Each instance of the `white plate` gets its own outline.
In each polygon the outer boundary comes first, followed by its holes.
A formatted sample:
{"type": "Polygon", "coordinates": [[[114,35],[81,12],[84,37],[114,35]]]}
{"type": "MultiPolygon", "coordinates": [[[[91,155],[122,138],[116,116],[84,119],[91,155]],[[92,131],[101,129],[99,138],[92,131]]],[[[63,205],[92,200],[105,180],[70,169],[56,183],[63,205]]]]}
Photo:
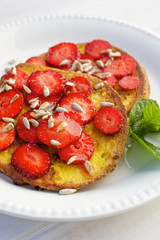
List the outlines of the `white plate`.
{"type": "MultiPolygon", "coordinates": [[[[9,178],[1,174],[0,177],[0,211],[7,214],[28,218],[37,219],[63,221],[83,220],[104,217],[118,214],[138,206],[160,195],[160,162],[156,159],[147,151],[136,144],[132,148],[128,153],[128,161],[131,167],[130,169],[123,157],[115,171],[100,181],[72,195],[62,196],[55,192],[48,192],[38,191],[28,188],[14,185],[9,178]]],[[[30,57],[45,52],[51,46],[57,43],[65,41],[78,42],[86,42],[95,39],[105,39],[109,41],[113,44],[127,51],[132,55],[144,66],[147,71],[151,86],[151,97],[159,101],[159,86],[160,68],[159,64],[160,54],[160,38],[157,36],[145,30],[118,21],[83,17],[73,17],[65,16],[61,17],[51,16],[37,17],[9,23],[0,27],[0,51],[1,55],[0,62],[0,70],[7,66],[9,59],[16,58],[20,61],[25,60],[30,57]]],[[[155,143],[158,144],[160,136],[155,134],[154,139],[155,143]]]]}

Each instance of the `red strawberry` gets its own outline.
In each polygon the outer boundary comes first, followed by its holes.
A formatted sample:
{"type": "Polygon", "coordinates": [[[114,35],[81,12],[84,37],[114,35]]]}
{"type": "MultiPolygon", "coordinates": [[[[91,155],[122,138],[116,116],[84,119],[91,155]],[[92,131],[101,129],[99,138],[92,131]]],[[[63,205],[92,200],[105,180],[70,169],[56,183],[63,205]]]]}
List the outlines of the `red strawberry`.
{"type": "Polygon", "coordinates": [[[59,106],[64,108],[68,111],[75,112],[81,115],[83,122],[83,123],[87,123],[91,120],[94,115],[96,111],[96,108],[94,104],[84,95],[80,93],[72,93],[67,96],[63,98],[62,99],[59,105],[59,106]],[[77,105],[78,103],[78,107],[77,105]],[[79,107],[79,111],[78,109],[79,107]]]}
{"type": "Polygon", "coordinates": [[[81,60],[87,60],[85,59],[90,60],[93,62],[94,60],[90,55],[86,54],[85,54],[80,53],[80,56],[79,56],[81,60]]]}
{"type": "Polygon", "coordinates": [[[44,95],[44,89],[46,88],[50,91],[45,95],[53,95],[60,92],[64,89],[65,85],[65,78],[59,73],[52,70],[45,70],[43,71],[38,71],[34,72],[30,75],[28,79],[29,81],[30,87],[33,92],[37,94],[44,95]]]}
{"type": "Polygon", "coordinates": [[[50,48],[49,49],[47,55],[47,59],[48,63],[52,66],[59,67],[65,67],[69,68],[74,60],[78,57],[78,49],[76,45],[72,43],[65,43],[65,42],[56,45],[50,48]],[[63,63],[61,66],[62,61],[65,61],[63,60],[68,60],[68,62],[67,63],[63,65],[63,63]]]}
{"type": "Polygon", "coordinates": [[[118,57],[113,61],[112,61],[111,65],[108,66],[103,69],[104,72],[109,72],[116,77],[123,77],[127,75],[131,75],[134,71],[136,67],[136,63],[134,59],[134,58],[130,57],[132,56],[124,55],[124,54],[119,57],[118,57]]]}
{"type": "Polygon", "coordinates": [[[41,148],[34,144],[26,144],[18,147],[14,152],[12,156],[11,162],[14,168],[24,176],[28,177],[33,179],[40,178],[46,174],[49,170],[51,163],[50,157],[47,151],[41,148]]]}
{"type": "Polygon", "coordinates": [[[80,115],[70,112],[69,113],[65,112],[60,112],[52,116],[52,120],[53,124],[51,127],[50,122],[50,118],[41,123],[39,127],[38,128],[38,135],[42,142],[49,146],[55,147],[58,148],[62,148],[69,144],[80,137],[82,129],[82,121],[80,115]],[[52,142],[50,141],[53,140],[52,142]]]}
{"type": "Polygon", "coordinates": [[[46,60],[43,58],[39,56],[37,56],[29,58],[26,62],[31,64],[39,66],[46,67],[48,66],[46,60]]]}
{"type": "Polygon", "coordinates": [[[96,76],[100,78],[102,80],[106,82],[112,86],[114,88],[115,87],[117,83],[117,79],[113,76],[107,77],[108,78],[104,77],[105,73],[96,73],[96,76]]]}
{"type": "Polygon", "coordinates": [[[93,139],[88,135],[83,132],[80,138],[69,145],[59,150],[58,153],[61,159],[67,162],[68,162],[69,159],[74,156],[76,157],[76,160],[72,163],[77,164],[83,163],[87,160],[89,160],[92,155],[94,151],[94,146],[93,139]]]}
{"type": "Polygon", "coordinates": [[[78,92],[83,94],[87,96],[89,96],[91,93],[91,86],[89,82],[86,78],[82,77],[75,77],[71,79],[69,79],[69,80],[66,84],[66,86],[64,92],[66,95],[69,91],[69,93],[74,93],[78,92]],[[75,86],[70,86],[69,83],[73,83],[74,85],[75,86]]]}
{"type": "Polygon", "coordinates": [[[0,119],[2,119],[2,117],[11,117],[11,118],[17,115],[21,110],[23,106],[23,96],[21,92],[17,90],[8,90],[10,91],[5,91],[1,93],[0,94],[0,119]],[[16,98],[15,100],[13,99],[16,98]]]}
{"type": "Polygon", "coordinates": [[[22,115],[21,116],[18,120],[16,127],[19,137],[23,139],[24,141],[32,143],[37,143],[41,142],[38,136],[37,132],[37,128],[38,126],[33,126],[33,124],[29,122],[29,118],[30,119],[36,120],[37,124],[38,125],[40,122],[40,120],[38,120],[32,117],[30,114],[32,111],[29,111],[27,112],[22,115]],[[31,129],[27,129],[27,127],[25,127],[25,125],[23,121],[24,118],[28,118],[27,119],[29,123],[29,128],[31,129]]]}
{"type": "Polygon", "coordinates": [[[26,99],[28,104],[30,105],[31,103],[29,101],[38,97],[38,102],[39,100],[38,106],[37,104],[36,108],[39,108],[41,104],[43,104],[45,102],[49,102],[51,106],[53,106],[58,103],[58,102],[60,99],[62,95],[62,93],[57,93],[57,94],[46,97],[45,97],[41,95],[39,95],[35,93],[29,93],[31,94],[26,94],[26,99]]]}
{"type": "Polygon", "coordinates": [[[140,82],[140,81],[139,77],[133,76],[127,76],[123,77],[123,78],[119,80],[118,84],[122,89],[127,90],[131,90],[135,89],[139,86],[140,82]]]}
{"type": "Polygon", "coordinates": [[[0,150],[8,148],[14,141],[15,139],[16,133],[14,129],[10,130],[6,132],[3,132],[4,127],[8,125],[8,123],[0,121],[0,150]]]}
{"type": "Polygon", "coordinates": [[[19,90],[23,89],[23,85],[28,85],[28,75],[24,72],[18,69],[16,69],[16,74],[14,75],[10,73],[12,72],[7,72],[3,77],[3,79],[8,80],[11,78],[15,80],[15,84],[11,86],[15,89],[21,89],[19,90]]]}
{"type": "Polygon", "coordinates": [[[95,114],[94,119],[94,123],[97,129],[98,129],[102,132],[108,134],[113,134],[117,132],[121,129],[123,121],[123,117],[120,111],[112,107],[106,107],[108,106],[104,107],[103,107],[95,114]]]}
{"type": "Polygon", "coordinates": [[[86,54],[90,55],[92,58],[96,59],[100,58],[101,54],[102,51],[108,49],[112,48],[111,47],[110,43],[106,41],[102,40],[94,40],[86,44],[85,53],[86,54]]]}

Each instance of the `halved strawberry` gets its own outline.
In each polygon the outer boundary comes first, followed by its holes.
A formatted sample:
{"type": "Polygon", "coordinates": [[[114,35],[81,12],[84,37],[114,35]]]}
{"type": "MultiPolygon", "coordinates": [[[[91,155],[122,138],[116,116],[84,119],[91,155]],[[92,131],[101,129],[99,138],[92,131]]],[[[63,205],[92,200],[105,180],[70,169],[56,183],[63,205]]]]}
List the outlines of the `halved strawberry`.
{"type": "Polygon", "coordinates": [[[51,103],[49,104],[52,106],[56,105],[59,101],[62,95],[62,93],[57,93],[57,94],[46,97],[45,97],[41,95],[39,95],[35,93],[29,93],[31,94],[26,94],[25,96],[28,104],[30,105],[32,103],[28,102],[33,99],[38,98],[39,103],[38,104],[35,108],[38,108],[45,102],[51,103]]]}
{"type": "Polygon", "coordinates": [[[59,105],[59,106],[64,108],[68,111],[69,111],[80,114],[82,118],[83,122],[83,123],[87,123],[91,120],[94,115],[96,111],[96,108],[94,104],[84,95],[80,93],[72,93],[67,96],[63,98],[62,99],[59,105]]]}
{"type": "Polygon", "coordinates": [[[131,90],[135,89],[139,86],[140,82],[140,81],[139,77],[133,76],[127,76],[123,77],[123,78],[119,80],[118,84],[122,89],[127,90],[131,90]]]}
{"type": "Polygon", "coordinates": [[[10,73],[12,72],[7,72],[3,77],[3,79],[8,80],[11,78],[15,80],[15,84],[11,86],[15,89],[21,89],[19,90],[23,89],[23,85],[28,85],[28,75],[24,72],[18,69],[16,69],[16,74],[14,75],[10,73]]]}
{"type": "Polygon", "coordinates": [[[43,71],[38,71],[34,72],[29,76],[28,81],[29,79],[29,84],[32,91],[37,94],[43,95],[45,96],[44,92],[44,88],[47,88],[49,92],[45,95],[47,96],[56,94],[60,92],[64,89],[65,85],[65,78],[59,73],[55,71],[51,70],[45,70],[43,71]]]}
{"type": "Polygon", "coordinates": [[[26,62],[31,64],[39,66],[46,67],[48,66],[46,60],[43,58],[39,56],[36,56],[29,58],[26,62]]]}
{"type": "Polygon", "coordinates": [[[8,90],[10,91],[5,91],[1,93],[0,94],[0,119],[2,119],[4,117],[11,117],[11,118],[17,115],[21,110],[23,106],[23,96],[21,92],[17,90],[8,90]],[[15,101],[14,99],[15,97],[15,101]]]}
{"type": "Polygon", "coordinates": [[[87,134],[83,132],[80,138],[69,145],[61,149],[59,149],[58,153],[61,159],[67,162],[71,157],[75,157],[76,158],[74,162],[71,163],[76,164],[84,163],[87,159],[88,161],[92,155],[94,151],[94,146],[93,139],[87,134]]]}
{"type": "Polygon", "coordinates": [[[100,58],[101,54],[102,51],[107,49],[111,48],[111,46],[109,42],[102,40],[94,40],[86,44],[85,50],[85,54],[87,54],[91,56],[92,58],[96,59],[100,58]]]}
{"type": "Polygon", "coordinates": [[[81,77],[75,77],[71,79],[70,78],[66,84],[64,92],[65,94],[70,93],[74,93],[78,92],[83,94],[87,96],[89,96],[91,93],[91,86],[88,80],[88,79],[85,78],[80,76],[81,77]],[[74,84],[73,86],[71,85],[69,85],[69,83],[74,84]]]}
{"type": "Polygon", "coordinates": [[[27,112],[22,115],[21,116],[18,120],[16,127],[19,137],[23,139],[24,141],[32,143],[37,143],[41,142],[38,136],[37,131],[37,127],[39,126],[33,126],[35,124],[33,124],[29,122],[29,125],[30,129],[28,129],[25,125],[23,121],[24,118],[27,118],[27,120],[32,119],[36,120],[37,124],[38,123],[37,125],[40,123],[40,120],[34,118],[29,114],[33,111],[29,111],[27,112]]]}
{"type": "Polygon", "coordinates": [[[131,75],[134,71],[136,68],[136,62],[133,57],[123,54],[121,56],[116,58],[116,59],[112,61],[111,65],[108,66],[103,69],[104,72],[109,72],[116,77],[123,77],[127,75],[131,75]]]}
{"type": "Polygon", "coordinates": [[[47,59],[48,63],[52,66],[59,67],[65,67],[69,68],[74,60],[78,57],[78,49],[76,45],[72,43],[68,43],[64,42],[56,45],[50,48],[49,49],[47,55],[47,59]],[[66,60],[68,61],[64,64],[62,64],[64,60],[66,60]]]}
{"type": "Polygon", "coordinates": [[[3,132],[4,127],[8,125],[8,123],[0,121],[0,150],[8,148],[13,143],[15,139],[16,133],[14,129],[10,130],[6,132],[3,132]]]}
{"type": "Polygon", "coordinates": [[[96,76],[100,78],[102,80],[108,83],[109,84],[114,88],[115,87],[117,83],[117,78],[116,80],[115,76],[111,76],[106,78],[105,76],[104,78],[105,74],[106,73],[96,73],[96,76]]]}
{"type": "Polygon", "coordinates": [[[34,144],[26,144],[18,147],[14,152],[12,156],[11,162],[14,168],[24,176],[33,179],[40,178],[46,174],[48,173],[51,163],[50,157],[47,151],[41,148],[34,144]]]}
{"type": "Polygon", "coordinates": [[[102,132],[108,134],[113,134],[117,132],[121,129],[123,121],[123,117],[120,111],[112,107],[105,106],[107,107],[103,107],[95,114],[94,119],[94,121],[95,127],[101,131],[102,132]]]}
{"type": "Polygon", "coordinates": [[[80,137],[82,129],[82,121],[80,116],[71,112],[67,113],[66,112],[62,112],[60,113],[56,113],[56,114],[52,116],[53,126],[50,126],[49,123],[50,119],[43,122],[42,122],[38,128],[38,135],[42,142],[49,146],[55,147],[58,148],[62,148],[69,144],[80,137]],[[58,142],[54,144],[54,141],[58,142]]]}

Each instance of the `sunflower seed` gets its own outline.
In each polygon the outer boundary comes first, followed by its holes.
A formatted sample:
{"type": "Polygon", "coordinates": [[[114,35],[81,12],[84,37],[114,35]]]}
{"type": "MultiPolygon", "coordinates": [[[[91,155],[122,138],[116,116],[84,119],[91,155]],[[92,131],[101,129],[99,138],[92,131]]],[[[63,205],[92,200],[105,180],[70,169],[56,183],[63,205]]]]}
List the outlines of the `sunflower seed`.
{"type": "Polygon", "coordinates": [[[13,85],[15,84],[15,79],[9,78],[8,83],[8,84],[13,85]]]}
{"type": "Polygon", "coordinates": [[[43,110],[50,106],[50,103],[49,102],[45,102],[41,104],[39,108],[41,110],[42,109],[43,110]]]}
{"type": "Polygon", "coordinates": [[[97,60],[96,62],[99,67],[104,67],[104,64],[101,60],[97,60]]]}
{"type": "Polygon", "coordinates": [[[94,87],[95,90],[97,90],[104,86],[104,83],[100,82],[101,83],[97,83],[94,87]]]}
{"type": "Polygon", "coordinates": [[[59,192],[60,195],[67,195],[75,193],[77,190],[75,189],[61,189],[59,192]]]}
{"type": "Polygon", "coordinates": [[[73,101],[72,106],[76,111],[83,112],[83,108],[78,104],[74,102],[73,101]]]}
{"type": "Polygon", "coordinates": [[[49,95],[49,88],[46,86],[44,86],[43,93],[44,93],[44,97],[50,96],[49,95]]]}
{"type": "Polygon", "coordinates": [[[111,52],[113,51],[109,52],[109,56],[111,59],[115,57],[121,56],[121,53],[117,51],[118,52],[111,52]]]}
{"type": "Polygon", "coordinates": [[[38,106],[39,102],[39,100],[35,100],[37,101],[32,102],[30,106],[30,108],[36,108],[38,106]]]}
{"type": "Polygon", "coordinates": [[[13,66],[10,71],[11,74],[16,75],[17,73],[16,67],[14,66],[13,66]]]}
{"type": "Polygon", "coordinates": [[[9,64],[16,64],[18,60],[16,59],[11,59],[9,62],[9,64]]]}
{"type": "Polygon", "coordinates": [[[76,60],[73,62],[71,69],[70,67],[70,71],[78,71],[78,69],[81,73],[83,71],[81,63],[76,60]]]}
{"type": "Polygon", "coordinates": [[[98,74],[97,75],[95,74],[98,78],[105,79],[103,78],[107,78],[113,75],[109,72],[104,72],[106,73],[98,74]]]}
{"type": "Polygon", "coordinates": [[[50,141],[51,145],[56,146],[60,146],[62,144],[60,142],[53,139],[50,141]]]}
{"type": "Polygon", "coordinates": [[[39,122],[34,119],[29,119],[29,122],[33,125],[31,126],[38,127],[39,126],[39,122]]]}
{"type": "Polygon", "coordinates": [[[62,122],[58,125],[56,133],[57,132],[58,132],[62,130],[69,125],[65,122],[62,122]]]}
{"type": "Polygon", "coordinates": [[[30,115],[31,116],[35,118],[37,118],[36,115],[36,113],[35,112],[31,112],[30,115]]]}
{"type": "Polygon", "coordinates": [[[106,67],[110,65],[111,65],[112,62],[109,58],[109,61],[108,59],[104,65],[106,67]]]}
{"type": "Polygon", "coordinates": [[[69,60],[68,59],[64,59],[59,65],[65,65],[69,63],[69,60]]]}
{"type": "Polygon", "coordinates": [[[2,118],[4,122],[10,123],[14,123],[16,121],[12,118],[4,117],[2,118]]]}
{"type": "Polygon", "coordinates": [[[80,59],[79,61],[82,63],[90,63],[93,62],[89,59],[80,59]]]}
{"type": "Polygon", "coordinates": [[[24,126],[28,129],[30,129],[30,124],[27,118],[25,116],[22,121],[23,121],[24,126]]]}
{"type": "Polygon", "coordinates": [[[90,71],[87,73],[90,74],[99,73],[100,72],[101,74],[102,70],[96,67],[94,68],[90,71]]]}
{"type": "Polygon", "coordinates": [[[87,160],[88,161],[85,161],[84,165],[86,170],[88,171],[89,175],[93,175],[94,173],[93,168],[91,162],[87,160]]]}
{"type": "Polygon", "coordinates": [[[42,117],[42,120],[44,120],[48,118],[52,113],[48,113],[42,117]]]}
{"type": "Polygon", "coordinates": [[[83,72],[87,72],[91,70],[92,69],[92,65],[91,64],[87,64],[87,66],[82,66],[83,72]]]}
{"type": "Polygon", "coordinates": [[[4,81],[0,86],[0,93],[4,91],[5,89],[5,87],[6,83],[4,81]]]}
{"type": "Polygon", "coordinates": [[[74,162],[77,158],[77,156],[74,156],[70,157],[67,163],[67,165],[68,165],[74,162]]]}
{"type": "Polygon", "coordinates": [[[75,84],[71,82],[68,81],[67,83],[66,81],[66,85],[69,86],[75,86],[75,84]]]}
{"type": "Polygon", "coordinates": [[[2,132],[7,132],[13,129],[14,129],[14,127],[13,123],[9,123],[3,128],[2,132]]]}
{"type": "Polygon", "coordinates": [[[101,51],[101,53],[108,53],[112,51],[112,49],[108,49],[101,51]]]}
{"type": "Polygon", "coordinates": [[[23,88],[26,93],[30,94],[31,93],[31,89],[25,85],[23,83],[23,88]]]}
{"type": "Polygon", "coordinates": [[[13,98],[11,99],[10,103],[12,103],[19,98],[19,94],[15,94],[13,98]]]}
{"type": "Polygon", "coordinates": [[[113,106],[114,104],[115,103],[107,102],[101,102],[101,107],[109,106],[113,106]]]}
{"type": "Polygon", "coordinates": [[[56,110],[56,112],[68,112],[65,108],[61,107],[57,107],[56,110]]]}
{"type": "Polygon", "coordinates": [[[51,128],[54,126],[54,120],[52,116],[51,115],[48,121],[48,127],[51,128]]]}
{"type": "Polygon", "coordinates": [[[30,100],[29,99],[29,103],[32,103],[40,99],[38,98],[40,97],[35,97],[37,98],[34,98],[30,100]]]}
{"type": "Polygon", "coordinates": [[[4,90],[8,91],[12,89],[12,87],[10,85],[6,84],[4,88],[4,90]]]}

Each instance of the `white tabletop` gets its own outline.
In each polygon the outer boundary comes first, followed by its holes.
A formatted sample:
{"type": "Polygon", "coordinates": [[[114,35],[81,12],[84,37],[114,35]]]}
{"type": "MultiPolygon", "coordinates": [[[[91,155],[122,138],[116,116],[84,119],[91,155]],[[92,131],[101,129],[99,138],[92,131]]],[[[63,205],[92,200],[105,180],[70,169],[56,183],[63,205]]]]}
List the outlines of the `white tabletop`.
{"type": "MultiPolygon", "coordinates": [[[[97,220],[83,222],[61,223],[27,220],[0,214],[0,240],[6,240],[35,239],[42,240],[46,239],[48,240],[52,239],[71,240],[79,239],[86,240],[90,239],[95,240],[111,239],[114,240],[120,239],[127,240],[133,239],[140,240],[160,239],[160,230],[159,226],[160,214],[160,203],[159,205],[160,198],[157,198],[141,207],[120,215],[97,220]]],[[[76,14],[108,17],[126,21],[149,29],[156,33],[160,34],[160,16],[159,12],[160,8],[160,0],[136,0],[132,1],[122,0],[83,0],[79,1],[71,0],[24,0],[0,0],[0,23],[4,23],[13,19],[49,13],[61,14],[65,13],[70,14],[76,14]]]]}

